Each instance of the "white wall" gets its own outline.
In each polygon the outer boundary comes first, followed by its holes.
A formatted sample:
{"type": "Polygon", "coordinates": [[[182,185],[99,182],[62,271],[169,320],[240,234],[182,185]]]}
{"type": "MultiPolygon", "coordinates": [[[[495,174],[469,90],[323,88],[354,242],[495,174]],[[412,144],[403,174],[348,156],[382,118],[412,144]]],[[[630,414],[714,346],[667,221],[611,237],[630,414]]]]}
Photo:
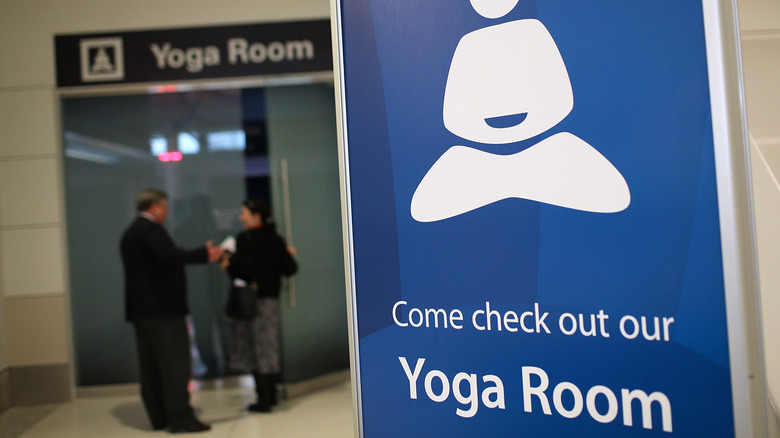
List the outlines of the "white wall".
{"type": "Polygon", "coordinates": [[[776,317],[776,312],[780,307],[780,296],[777,292],[780,288],[780,272],[775,265],[780,258],[780,235],[777,231],[777,220],[780,216],[780,190],[778,190],[778,181],[772,173],[759,147],[752,140],[751,145],[751,156],[753,176],[753,187],[755,203],[755,214],[757,228],[759,263],[762,293],[762,317],[764,334],[765,360],[767,372],[767,383],[772,401],[780,401],[780,372],[780,351],[777,334],[780,333],[780,318],[776,317]]]}
{"type": "Polygon", "coordinates": [[[776,409],[780,406],[780,349],[780,271],[777,266],[780,256],[780,188],[777,181],[780,174],[780,96],[780,82],[776,79],[780,71],[780,0],[739,0],[742,57],[748,126],[751,138],[751,161],[755,218],[760,280],[766,378],[769,394],[776,409]]]}
{"type": "Polygon", "coordinates": [[[774,0],[737,0],[740,19],[740,29],[742,34],[761,33],[769,31],[777,31],[780,27],[780,1],[774,0]]]}
{"type": "Polygon", "coordinates": [[[59,136],[58,98],[55,92],[54,34],[214,25],[329,18],[330,0],[191,0],[179,2],[152,0],[1,0],[0,5],[0,373],[10,368],[54,364],[71,364],[67,275],[61,147],[59,136]]]}

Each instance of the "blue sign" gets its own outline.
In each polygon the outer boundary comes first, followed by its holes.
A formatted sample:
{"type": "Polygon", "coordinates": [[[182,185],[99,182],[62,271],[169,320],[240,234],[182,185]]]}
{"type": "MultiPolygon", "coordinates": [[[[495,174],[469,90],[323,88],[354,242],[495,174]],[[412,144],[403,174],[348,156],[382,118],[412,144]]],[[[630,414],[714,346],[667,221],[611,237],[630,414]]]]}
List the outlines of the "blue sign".
{"type": "Polygon", "coordinates": [[[701,1],[424,0],[418,1],[340,0],[339,7],[345,127],[344,134],[354,313],[353,330],[361,431],[365,437],[733,437],[735,430],[711,107],[703,12],[701,1]]]}

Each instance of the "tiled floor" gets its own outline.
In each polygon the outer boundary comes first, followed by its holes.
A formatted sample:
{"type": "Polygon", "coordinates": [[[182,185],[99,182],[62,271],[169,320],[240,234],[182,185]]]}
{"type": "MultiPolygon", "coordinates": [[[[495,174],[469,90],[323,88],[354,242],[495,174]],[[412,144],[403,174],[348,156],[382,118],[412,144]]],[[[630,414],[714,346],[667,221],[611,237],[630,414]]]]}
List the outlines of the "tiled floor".
{"type": "MultiPolygon", "coordinates": [[[[253,388],[244,386],[219,389],[200,389],[193,392],[192,403],[197,410],[201,420],[212,425],[212,429],[204,433],[183,435],[207,438],[273,437],[278,438],[348,438],[354,436],[350,382],[346,381],[302,395],[284,400],[269,414],[256,414],[248,413],[242,409],[253,400],[253,388]]],[[[82,397],[70,403],[22,408],[13,408],[0,416],[0,438],[38,438],[49,437],[62,438],[178,436],[162,431],[151,431],[139,395],[124,395],[120,396],[82,397]]]]}

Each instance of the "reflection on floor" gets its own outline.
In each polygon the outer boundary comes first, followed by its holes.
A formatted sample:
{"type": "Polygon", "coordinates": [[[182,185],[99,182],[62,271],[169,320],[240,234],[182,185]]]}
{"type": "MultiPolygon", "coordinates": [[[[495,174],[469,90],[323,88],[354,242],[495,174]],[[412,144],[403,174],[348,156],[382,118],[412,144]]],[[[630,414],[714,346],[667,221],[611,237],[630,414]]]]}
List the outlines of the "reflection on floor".
{"type": "MultiPolygon", "coordinates": [[[[269,414],[255,414],[246,412],[243,408],[254,400],[253,388],[246,384],[225,386],[221,385],[202,385],[193,392],[192,403],[197,409],[200,419],[212,425],[212,431],[184,436],[232,438],[249,437],[289,437],[346,438],[354,436],[350,381],[343,381],[333,385],[284,400],[269,414]]],[[[152,431],[147,419],[139,395],[82,396],[70,403],[30,407],[16,407],[0,415],[0,438],[25,438],[60,437],[85,438],[170,436],[166,431],[152,431]]]]}

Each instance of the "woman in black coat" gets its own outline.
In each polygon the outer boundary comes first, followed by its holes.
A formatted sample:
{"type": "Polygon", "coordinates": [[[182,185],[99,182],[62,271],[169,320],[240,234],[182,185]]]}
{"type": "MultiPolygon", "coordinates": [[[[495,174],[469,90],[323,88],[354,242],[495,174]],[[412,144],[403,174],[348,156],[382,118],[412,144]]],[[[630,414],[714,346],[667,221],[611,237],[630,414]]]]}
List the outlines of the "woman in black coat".
{"type": "Polygon", "coordinates": [[[248,410],[256,412],[269,412],[276,401],[275,384],[280,372],[279,319],[279,300],[281,276],[289,276],[297,272],[297,265],[294,258],[295,252],[293,248],[286,245],[284,241],[276,232],[270,214],[270,208],[266,202],[258,199],[244,200],[239,218],[245,230],[237,236],[235,253],[223,259],[222,266],[230,275],[234,282],[257,283],[257,312],[253,320],[235,320],[232,325],[229,361],[230,368],[237,371],[251,371],[255,380],[257,396],[257,402],[249,406],[248,410]]]}

